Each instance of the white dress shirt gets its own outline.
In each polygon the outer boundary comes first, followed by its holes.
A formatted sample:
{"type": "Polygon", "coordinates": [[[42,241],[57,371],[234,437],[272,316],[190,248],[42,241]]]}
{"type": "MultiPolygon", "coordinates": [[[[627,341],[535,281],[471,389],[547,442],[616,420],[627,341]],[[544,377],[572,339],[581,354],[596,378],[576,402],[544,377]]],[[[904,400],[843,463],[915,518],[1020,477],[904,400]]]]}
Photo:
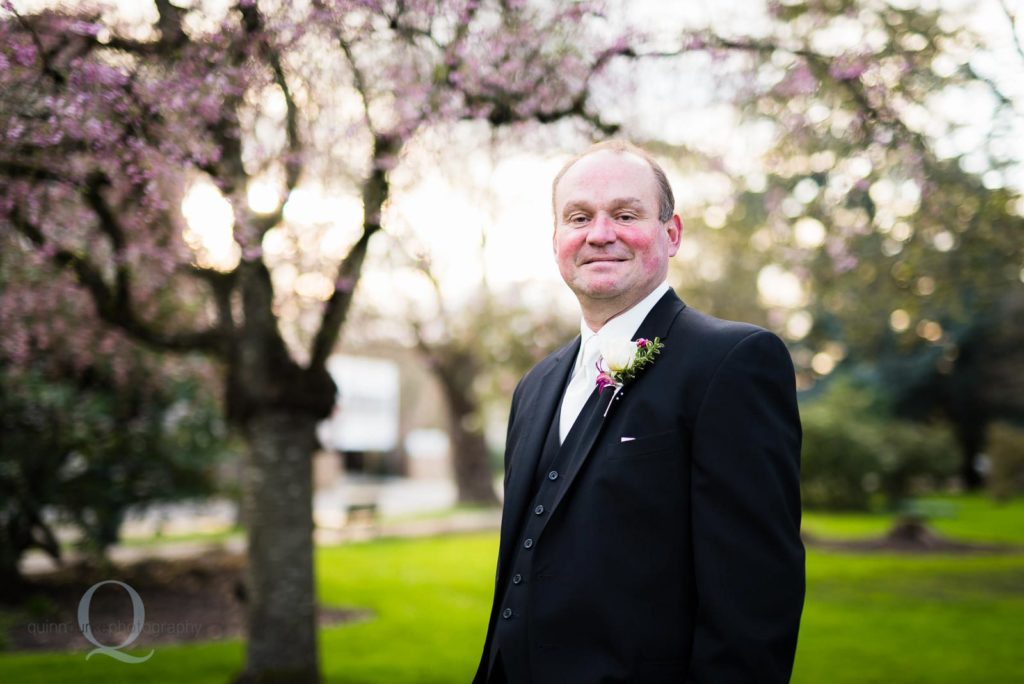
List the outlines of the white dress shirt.
{"type": "Polygon", "coordinates": [[[663,282],[637,304],[606,322],[598,332],[593,332],[582,317],[580,325],[581,344],[573,368],[568,386],[562,400],[559,429],[560,443],[564,441],[591,394],[596,388],[597,369],[595,365],[600,356],[599,351],[602,340],[621,339],[632,339],[641,324],[655,305],[670,288],[667,282],[663,282]]]}

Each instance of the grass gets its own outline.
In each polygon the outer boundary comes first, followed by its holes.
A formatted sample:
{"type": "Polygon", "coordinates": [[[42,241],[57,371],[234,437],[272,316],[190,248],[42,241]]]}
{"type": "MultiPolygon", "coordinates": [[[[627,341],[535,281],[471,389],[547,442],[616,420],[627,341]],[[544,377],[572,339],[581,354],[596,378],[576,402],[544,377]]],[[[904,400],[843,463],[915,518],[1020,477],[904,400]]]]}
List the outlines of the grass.
{"type": "Polygon", "coordinates": [[[371,607],[378,615],[378,620],[324,632],[324,672],[329,682],[470,682],[481,650],[489,611],[497,550],[496,534],[475,534],[413,541],[389,540],[325,549],[318,556],[322,599],[328,603],[346,603],[371,607]]]}
{"type": "MultiPolygon", "coordinates": [[[[996,684],[1024,681],[1024,653],[1019,645],[1024,623],[1024,553],[954,556],[830,553],[812,550],[808,554],[808,591],[793,682],[800,684],[895,684],[981,682],[996,684]]],[[[322,630],[320,644],[325,682],[340,684],[443,684],[470,681],[480,652],[491,595],[498,536],[492,533],[409,540],[391,539],[319,549],[317,559],[320,598],[327,604],[368,607],[377,615],[373,620],[322,630]]],[[[63,681],[103,684],[122,682],[224,683],[242,666],[243,646],[237,641],[161,648],[146,663],[128,666],[98,655],[86,661],[83,653],[0,654],[0,681],[29,683],[63,681]]],[[[957,516],[942,521],[941,531],[965,539],[984,541],[1024,541],[1024,501],[999,508],[975,497],[953,499],[957,516]]],[[[807,524],[851,537],[887,527],[885,516],[839,516],[807,514],[807,524]]]]}
{"type": "Polygon", "coordinates": [[[421,511],[406,513],[382,515],[378,518],[380,523],[394,523],[429,520],[446,520],[465,513],[486,513],[496,510],[496,506],[490,506],[463,504],[436,511],[421,511]]]}
{"type": "Polygon", "coordinates": [[[987,684],[1007,684],[1024,680],[1024,663],[1019,636],[1024,625],[1024,555],[954,557],[950,556],[874,556],[809,552],[807,565],[808,589],[793,680],[795,684],[830,683],[869,684],[983,682],[987,684]]]}
{"type": "Polygon", "coordinates": [[[146,537],[134,537],[122,539],[119,543],[121,546],[139,548],[149,548],[167,544],[199,542],[206,543],[224,542],[236,538],[241,538],[244,534],[244,529],[238,525],[226,529],[207,532],[199,532],[184,534],[175,534],[146,537]]]}
{"type": "Polygon", "coordinates": [[[953,507],[954,515],[935,519],[932,524],[940,532],[949,536],[977,541],[1024,544],[1024,498],[1019,498],[1006,502],[996,502],[985,496],[948,496],[935,498],[953,507]]]}
{"type": "MultiPolygon", "coordinates": [[[[924,505],[935,509],[938,515],[929,519],[929,525],[944,535],[961,540],[983,542],[995,542],[1024,545],[1024,498],[1019,498],[1003,503],[996,502],[986,496],[976,495],[924,497],[921,501],[924,505]]],[[[860,539],[879,536],[885,533],[892,525],[896,514],[883,512],[851,512],[833,513],[817,511],[804,511],[802,527],[816,536],[832,539],[860,539]]]]}

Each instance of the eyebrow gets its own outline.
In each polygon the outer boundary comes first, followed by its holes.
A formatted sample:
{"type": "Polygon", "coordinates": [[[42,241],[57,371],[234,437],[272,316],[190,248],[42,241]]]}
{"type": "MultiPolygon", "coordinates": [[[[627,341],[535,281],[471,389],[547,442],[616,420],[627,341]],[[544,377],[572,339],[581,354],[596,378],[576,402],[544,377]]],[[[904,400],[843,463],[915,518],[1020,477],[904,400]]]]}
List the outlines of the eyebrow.
{"type": "MultiPolygon", "coordinates": [[[[628,208],[641,211],[643,210],[643,204],[640,199],[633,197],[614,198],[608,205],[614,209],[628,208]]],[[[568,202],[563,209],[562,216],[564,219],[572,212],[578,210],[590,210],[593,205],[584,201],[576,200],[568,202]]]]}

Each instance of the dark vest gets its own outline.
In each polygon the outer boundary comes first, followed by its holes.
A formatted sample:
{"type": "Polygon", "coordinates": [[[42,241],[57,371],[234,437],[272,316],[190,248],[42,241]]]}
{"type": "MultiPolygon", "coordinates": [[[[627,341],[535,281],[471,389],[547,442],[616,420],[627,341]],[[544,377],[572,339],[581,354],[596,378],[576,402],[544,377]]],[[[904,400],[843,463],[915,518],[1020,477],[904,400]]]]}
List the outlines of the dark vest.
{"type": "Polygon", "coordinates": [[[559,445],[559,431],[561,400],[551,422],[535,472],[531,503],[524,512],[514,554],[508,566],[504,583],[505,588],[496,614],[488,666],[489,673],[499,651],[509,681],[514,684],[530,681],[529,655],[531,650],[528,636],[527,594],[536,578],[533,562],[534,541],[548,511],[565,482],[563,475],[569,463],[569,459],[595,405],[598,395],[596,391],[589,397],[563,443],[559,445]]]}

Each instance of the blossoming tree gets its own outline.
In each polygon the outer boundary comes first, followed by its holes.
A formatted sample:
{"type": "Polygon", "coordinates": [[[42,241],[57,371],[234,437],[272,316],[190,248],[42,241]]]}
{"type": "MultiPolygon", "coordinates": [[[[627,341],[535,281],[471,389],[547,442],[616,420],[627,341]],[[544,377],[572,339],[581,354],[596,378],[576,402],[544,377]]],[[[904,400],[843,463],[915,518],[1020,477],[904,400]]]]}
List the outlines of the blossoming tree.
{"type": "Polygon", "coordinates": [[[247,439],[246,516],[249,532],[247,661],[242,679],[253,681],[317,681],[310,471],[315,425],[333,406],[336,390],[324,366],[345,322],[371,238],[385,225],[390,176],[410,140],[440,122],[478,120],[497,126],[575,118],[606,128],[588,105],[590,79],[614,56],[626,51],[622,42],[601,43],[587,28],[597,21],[591,3],[571,2],[556,9],[533,8],[522,2],[317,0],[303,6],[239,0],[227,8],[181,8],[167,0],[155,0],[153,16],[133,22],[103,3],[25,13],[6,1],[0,20],[0,121],[0,226],[5,249],[54,274],[49,287],[29,293],[12,284],[1,297],[6,320],[18,320],[18,307],[29,302],[41,325],[2,336],[9,356],[16,359],[55,342],[60,308],[94,309],[93,323],[160,351],[206,354],[220,365],[228,420],[247,439]],[[289,344],[263,242],[269,232],[284,225],[287,202],[304,180],[316,177],[324,183],[352,182],[362,199],[362,219],[346,256],[332,266],[329,290],[313,304],[317,322],[302,345],[289,344]],[[226,266],[198,259],[180,210],[183,197],[197,180],[213,184],[230,207],[236,261],[226,266]],[[250,205],[253,187],[260,183],[275,200],[258,213],[250,205]]]}

